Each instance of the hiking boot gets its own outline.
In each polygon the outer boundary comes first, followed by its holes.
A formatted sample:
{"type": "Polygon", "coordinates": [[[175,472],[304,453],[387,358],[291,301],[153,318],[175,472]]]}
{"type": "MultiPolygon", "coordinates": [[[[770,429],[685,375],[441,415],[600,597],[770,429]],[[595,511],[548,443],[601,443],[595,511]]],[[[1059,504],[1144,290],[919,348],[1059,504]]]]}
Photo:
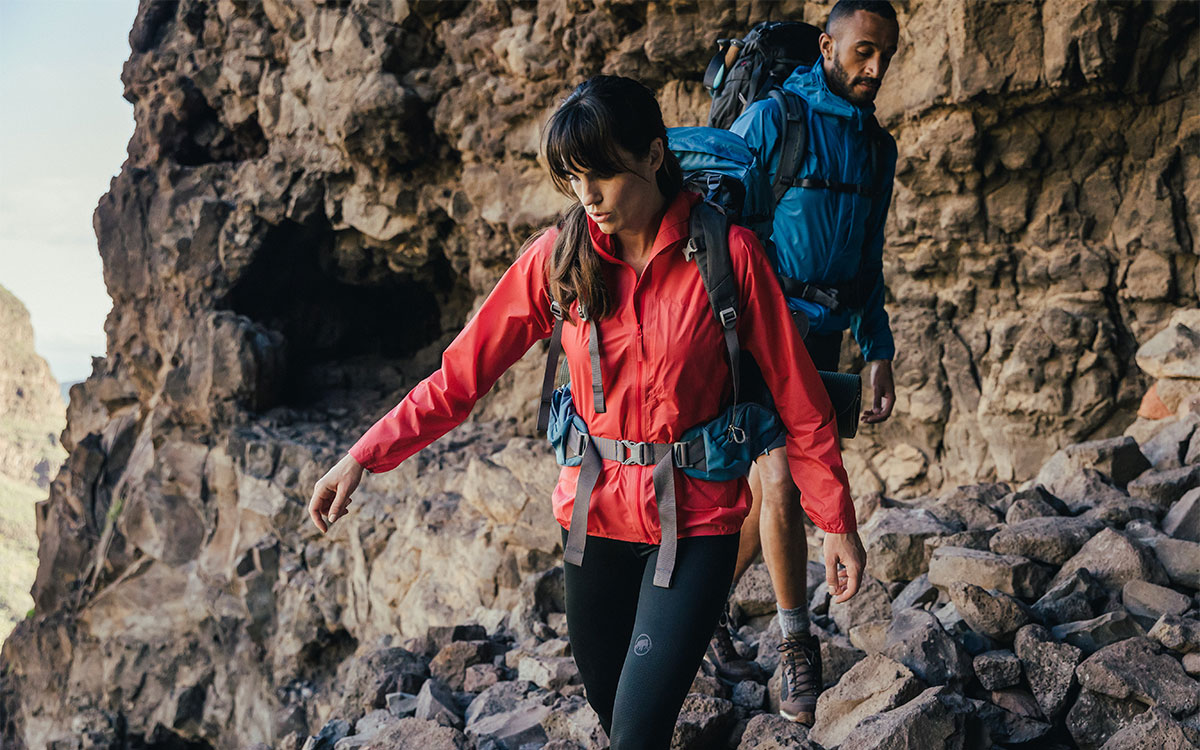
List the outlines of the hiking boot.
{"type": "Polygon", "coordinates": [[[809,634],[804,636],[794,635],[784,640],[778,649],[782,654],[782,681],[780,691],[780,714],[790,720],[810,726],[814,723],[817,700],[822,688],[820,645],[816,637],[809,634]]]}
{"type": "Polygon", "coordinates": [[[726,617],[722,616],[709,645],[705,658],[715,669],[718,677],[727,682],[734,684],[747,680],[760,680],[761,670],[755,662],[742,658],[736,651],[726,617]]]}

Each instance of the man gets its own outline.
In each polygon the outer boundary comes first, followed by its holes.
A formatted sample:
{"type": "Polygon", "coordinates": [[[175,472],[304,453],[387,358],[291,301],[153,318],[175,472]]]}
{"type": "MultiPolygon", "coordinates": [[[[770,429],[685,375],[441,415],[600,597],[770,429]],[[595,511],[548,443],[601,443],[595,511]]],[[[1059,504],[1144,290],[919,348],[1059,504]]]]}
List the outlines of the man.
{"type": "MultiPolygon", "coordinates": [[[[777,205],[773,226],[774,260],[799,326],[808,329],[804,339],[818,369],[836,372],[844,329],[850,328],[868,364],[874,404],[860,415],[865,424],[881,423],[890,416],[895,400],[892,367],[894,344],[884,306],[885,286],[882,270],[883,230],[895,172],[896,142],[874,123],[873,102],[898,44],[898,24],[894,10],[887,0],[840,0],[831,12],[820,40],[821,58],[812,68],[800,67],[783,83],[784,91],[803,98],[808,131],[807,146],[795,180],[777,205]]],[[[784,637],[780,714],[811,725],[822,684],[818,641],[809,631],[806,585],[807,545],[799,494],[790,477],[785,452],[781,447],[761,456],[749,476],[754,501],[750,517],[743,527],[735,582],[762,550],[773,583],[784,637]]],[[[731,127],[760,153],[773,178],[780,165],[785,116],[778,103],[768,97],[750,105],[731,127]]],[[[857,590],[866,556],[856,532],[845,541],[856,550],[855,563],[839,573],[826,557],[827,582],[838,603],[850,598],[857,590]]],[[[726,679],[748,678],[754,666],[737,658],[728,631],[721,626],[708,655],[726,679]]]]}

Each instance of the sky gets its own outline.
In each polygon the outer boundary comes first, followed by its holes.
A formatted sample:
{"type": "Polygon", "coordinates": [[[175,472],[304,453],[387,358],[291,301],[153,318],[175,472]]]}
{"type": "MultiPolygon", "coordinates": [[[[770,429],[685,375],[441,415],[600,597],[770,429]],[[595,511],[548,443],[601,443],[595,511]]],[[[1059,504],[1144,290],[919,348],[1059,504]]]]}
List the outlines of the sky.
{"type": "Polygon", "coordinates": [[[130,52],[128,36],[137,8],[137,0],[0,0],[0,199],[0,283],[18,297],[29,310],[35,334],[35,346],[61,383],[83,379],[91,373],[91,357],[105,354],[104,320],[112,304],[103,283],[101,262],[92,225],[92,213],[126,158],[126,147],[134,128],[132,105],[122,98],[121,69],[130,52]]]}

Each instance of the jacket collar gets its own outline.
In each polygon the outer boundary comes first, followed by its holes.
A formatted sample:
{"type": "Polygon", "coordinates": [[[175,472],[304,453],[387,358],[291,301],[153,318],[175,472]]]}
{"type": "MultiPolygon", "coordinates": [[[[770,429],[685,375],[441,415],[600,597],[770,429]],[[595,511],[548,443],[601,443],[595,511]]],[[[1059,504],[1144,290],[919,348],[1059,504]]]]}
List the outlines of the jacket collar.
{"type": "MultiPolygon", "coordinates": [[[[702,199],[698,193],[683,190],[669,204],[661,222],[650,255],[651,259],[688,237],[690,229],[690,217],[693,206],[702,199]]],[[[623,262],[616,257],[613,236],[603,233],[592,219],[588,217],[588,228],[594,247],[604,260],[615,263],[623,262]]]]}
{"type": "Polygon", "coordinates": [[[855,105],[833,92],[829,85],[825,74],[822,59],[810,67],[802,66],[796,68],[783,85],[785,89],[801,95],[811,107],[823,113],[851,120],[861,129],[875,110],[875,104],[855,105]]]}

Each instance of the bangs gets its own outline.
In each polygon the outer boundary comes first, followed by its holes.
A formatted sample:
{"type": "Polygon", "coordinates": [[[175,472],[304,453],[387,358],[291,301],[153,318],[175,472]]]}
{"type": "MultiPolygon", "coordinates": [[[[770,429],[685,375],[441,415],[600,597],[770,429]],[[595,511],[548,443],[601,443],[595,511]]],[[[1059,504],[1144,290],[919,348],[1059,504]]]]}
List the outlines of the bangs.
{"type": "Polygon", "coordinates": [[[603,109],[584,99],[576,99],[567,103],[553,115],[547,130],[545,153],[553,181],[559,190],[569,196],[575,195],[569,184],[569,174],[591,174],[601,177],[607,177],[630,170],[618,143],[614,126],[603,109]]]}

